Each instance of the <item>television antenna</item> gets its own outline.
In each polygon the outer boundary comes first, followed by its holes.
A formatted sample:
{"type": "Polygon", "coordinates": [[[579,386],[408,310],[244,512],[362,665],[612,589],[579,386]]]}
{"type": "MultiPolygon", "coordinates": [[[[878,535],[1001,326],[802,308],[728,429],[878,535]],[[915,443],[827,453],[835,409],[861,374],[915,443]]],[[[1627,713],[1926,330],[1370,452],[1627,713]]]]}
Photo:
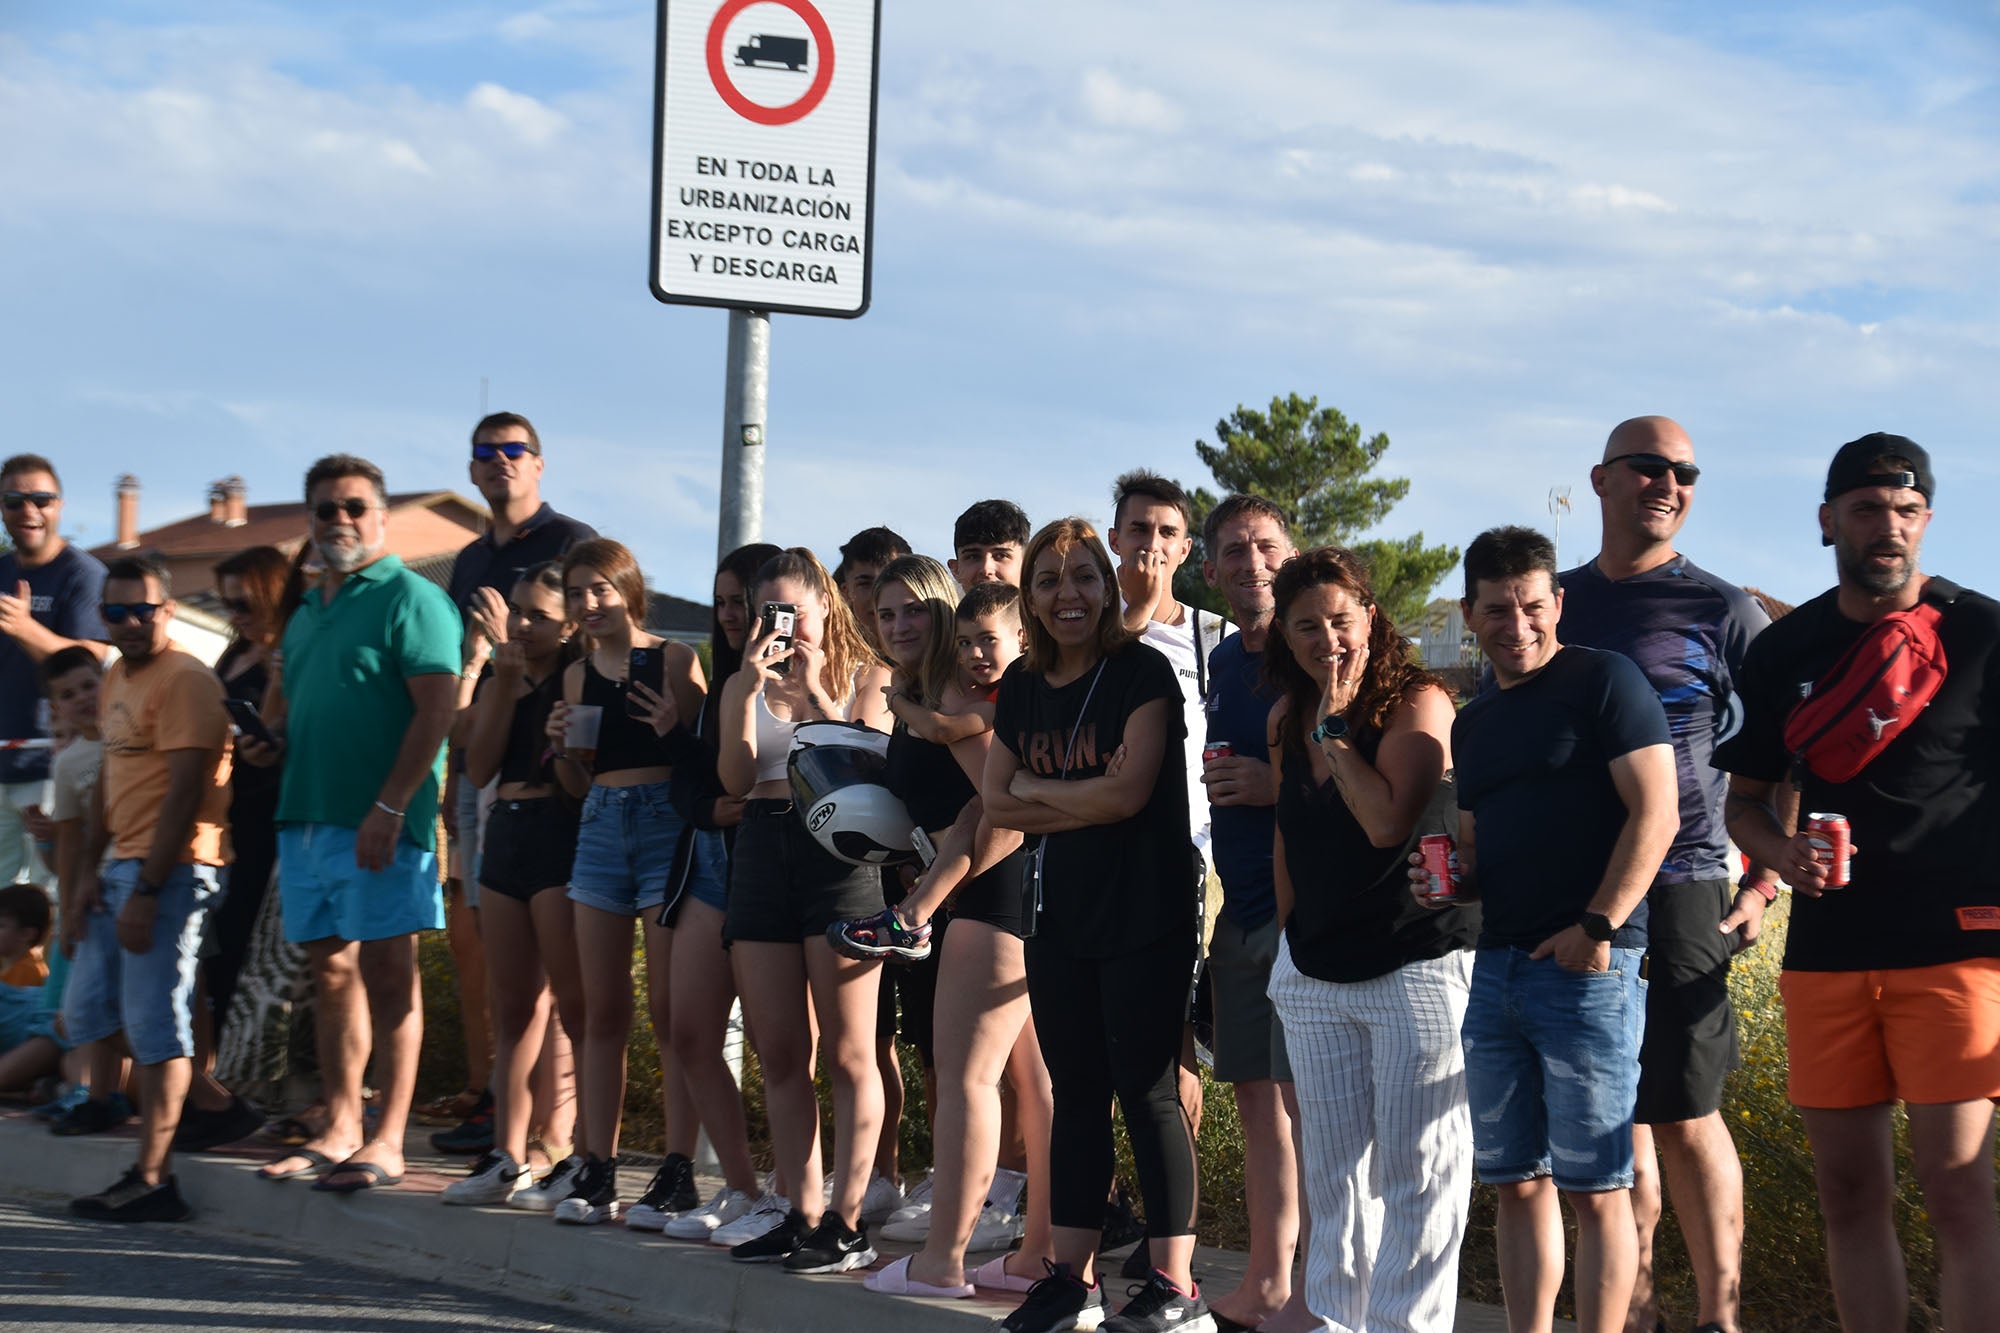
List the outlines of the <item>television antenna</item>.
{"type": "Polygon", "coordinates": [[[1560,552],[1560,535],[1563,516],[1572,510],[1571,487],[1567,485],[1559,485],[1550,487],[1547,503],[1548,509],[1554,520],[1554,543],[1556,548],[1558,569],[1562,567],[1560,552]]]}

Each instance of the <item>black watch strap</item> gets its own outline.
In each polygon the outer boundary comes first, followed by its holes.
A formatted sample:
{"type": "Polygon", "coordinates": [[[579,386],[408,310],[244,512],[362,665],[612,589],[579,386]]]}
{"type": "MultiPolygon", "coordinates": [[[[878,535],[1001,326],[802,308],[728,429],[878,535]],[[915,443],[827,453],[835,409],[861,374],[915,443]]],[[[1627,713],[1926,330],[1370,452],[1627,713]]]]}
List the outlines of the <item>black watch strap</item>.
{"type": "Polygon", "coordinates": [[[1594,912],[1584,912],[1579,923],[1587,937],[1598,943],[1610,943],[1617,930],[1605,914],[1594,912]]]}

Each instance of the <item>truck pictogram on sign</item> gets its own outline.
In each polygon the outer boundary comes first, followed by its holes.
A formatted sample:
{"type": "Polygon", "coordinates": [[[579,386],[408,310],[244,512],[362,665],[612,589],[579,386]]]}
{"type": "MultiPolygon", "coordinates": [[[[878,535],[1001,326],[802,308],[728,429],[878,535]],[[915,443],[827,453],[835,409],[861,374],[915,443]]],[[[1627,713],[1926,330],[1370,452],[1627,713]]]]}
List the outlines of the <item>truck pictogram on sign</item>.
{"type": "Polygon", "coordinates": [[[759,67],[763,65],[781,65],[793,72],[803,71],[808,63],[809,43],[807,39],[766,34],[755,34],[744,44],[737,48],[736,63],[745,67],[759,67]]]}

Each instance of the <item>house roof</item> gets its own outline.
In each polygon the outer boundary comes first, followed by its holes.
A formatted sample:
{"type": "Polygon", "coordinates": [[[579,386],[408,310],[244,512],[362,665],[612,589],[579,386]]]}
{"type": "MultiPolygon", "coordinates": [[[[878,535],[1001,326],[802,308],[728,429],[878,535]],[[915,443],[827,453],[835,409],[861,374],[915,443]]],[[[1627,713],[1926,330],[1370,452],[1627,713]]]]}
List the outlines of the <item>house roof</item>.
{"type": "MultiPolygon", "coordinates": [[[[292,550],[307,532],[308,506],[302,501],[248,505],[244,524],[233,526],[216,522],[206,511],[139,534],[137,548],[121,548],[114,542],[92,548],[92,554],[105,561],[136,550],[164,559],[224,558],[253,546],[268,545],[292,550]]],[[[392,512],[417,508],[435,509],[461,524],[474,537],[483,532],[489,517],[485,508],[450,489],[389,494],[387,508],[392,512]]]]}

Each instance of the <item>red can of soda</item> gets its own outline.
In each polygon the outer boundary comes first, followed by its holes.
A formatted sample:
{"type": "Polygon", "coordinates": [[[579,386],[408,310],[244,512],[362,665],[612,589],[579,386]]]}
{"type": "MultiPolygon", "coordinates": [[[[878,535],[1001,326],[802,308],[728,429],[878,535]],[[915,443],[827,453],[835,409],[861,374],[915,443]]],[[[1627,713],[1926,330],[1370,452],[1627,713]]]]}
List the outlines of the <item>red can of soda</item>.
{"type": "Polygon", "coordinates": [[[1843,888],[1849,884],[1851,838],[1849,822],[1845,816],[1837,813],[1809,813],[1804,826],[1817,860],[1827,870],[1826,888],[1843,888]]]}
{"type": "Polygon", "coordinates": [[[1433,903],[1448,903],[1457,901],[1459,892],[1459,866],[1453,839],[1445,835],[1427,835],[1420,839],[1418,847],[1422,858],[1422,868],[1429,877],[1429,889],[1425,896],[1433,903]]]}
{"type": "Polygon", "coordinates": [[[1224,740],[1210,740],[1205,742],[1201,755],[1204,763],[1214,760],[1231,757],[1233,750],[1231,744],[1224,740]]]}

